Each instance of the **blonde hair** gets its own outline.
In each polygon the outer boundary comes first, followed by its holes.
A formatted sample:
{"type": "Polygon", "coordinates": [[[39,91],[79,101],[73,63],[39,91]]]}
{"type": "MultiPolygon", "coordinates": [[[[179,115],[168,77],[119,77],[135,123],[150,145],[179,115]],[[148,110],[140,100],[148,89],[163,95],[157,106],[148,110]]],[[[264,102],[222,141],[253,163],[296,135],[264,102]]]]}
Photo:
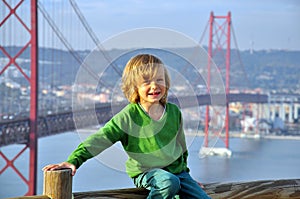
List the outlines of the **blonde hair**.
{"type": "Polygon", "coordinates": [[[149,79],[149,78],[153,78],[157,73],[159,67],[163,67],[165,76],[165,86],[166,90],[165,94],[160,101],[163,105],[165,105],[167,101],[168,89],[169,91],[170,83],[170,78],[168,72],[166,68],[160,59],[153,55],[147,54],[140,54],[131,58],[127,63],[124,69],[122,77],[122,85],[121,87],[124,94],[128,101],[132,103],[138,103],[140,100],[139,93],[138,95],[137,82],[138,78],[149,79]]]}

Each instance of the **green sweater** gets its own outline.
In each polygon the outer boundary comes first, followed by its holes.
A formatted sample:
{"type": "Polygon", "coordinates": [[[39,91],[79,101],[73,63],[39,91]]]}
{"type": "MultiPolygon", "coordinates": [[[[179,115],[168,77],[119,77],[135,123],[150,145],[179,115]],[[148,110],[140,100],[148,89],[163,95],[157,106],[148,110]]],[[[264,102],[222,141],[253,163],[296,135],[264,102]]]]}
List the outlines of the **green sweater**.
{"type": "Polygon", "coordinates": [[[166,104],[165,113],[158,121],[151,119],[148,114],[143,111],[139,104],[133,103],[129,104],[117,114],[108,122],[94,134],[91,135],[74,150],[68,158],[67,162],[74,164],[78,168],[88,159],[97,155],[107,148],[114,144],[115,142],[120,141],[124,149],[128,155],[128,159],[126,162],[126,171],[130,177],[134,177],[148,170],[155,168],[162,168],[172,173],[179,173],[183,171],[189,171],[187,164],[187,156],[188,156],[183,128],[181,112],[176,105],[169,103],[166,104]]]}

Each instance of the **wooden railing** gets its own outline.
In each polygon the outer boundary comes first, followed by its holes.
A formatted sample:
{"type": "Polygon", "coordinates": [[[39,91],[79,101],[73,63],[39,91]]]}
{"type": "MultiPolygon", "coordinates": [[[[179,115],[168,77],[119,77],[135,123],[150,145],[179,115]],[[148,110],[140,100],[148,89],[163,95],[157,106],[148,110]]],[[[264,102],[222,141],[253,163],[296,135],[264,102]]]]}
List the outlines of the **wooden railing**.
{"type": "MultiPolygon", "coordinates": [[[[245,182],[225,183],[216,183],[204,184],[204,189],[212,199],[241,199],[245,198],[250,199],[300,199],[300,179],[287,179],[285,180],[269,180],[245,182]]],[[[84,192],[72,193],[72,178],[70,169],[63,169],[65,170],[48,171],[44,172],[44,176],[43,195],[31,196],[26,196],[11,198],[12,199],[81,199],[94,198],[101,199],[99,198],[124,199],[143,199],[147,197],[149,191],[145,189],[137,188],[120,189],[100,191],[84,192]]]]}

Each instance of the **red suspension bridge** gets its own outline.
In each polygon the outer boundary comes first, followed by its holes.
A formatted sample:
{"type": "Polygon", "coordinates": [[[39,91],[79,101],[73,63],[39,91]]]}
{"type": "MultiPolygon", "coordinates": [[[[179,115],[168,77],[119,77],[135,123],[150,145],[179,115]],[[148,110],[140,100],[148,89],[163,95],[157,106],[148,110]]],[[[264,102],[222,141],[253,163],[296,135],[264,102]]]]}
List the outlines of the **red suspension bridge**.
{"type": "MultiPolygon", "coordinates": [[[[35,0],[12,3],[3,0],[1,6],[4,10],[1,14],[0,22],[1,40],[0,50],[1,60],[0,64],[1,92],[0,147],[15,144],[24,146],[14,157],[9,158],[0,149],[0,155],[4,161],[4,165],[0,165],[0,175],[9,169],[11,169],[18,174],[28,187],[27,195],[35,195],[37,184],[37,160],[38,138],[81,128],[93,125],[91,116],[96,115],[97,120],[100,124],[109,120],[113,116],[111,104],[108,100],[98,103],[93,107],[86,107],[76,110],[70,109],[71,99],[71,89],[79,66],[83,64],[86,72],[93,78],[99,79],[98,74],[95,73],[91,67],[82,63],[86,55],[96,47],[102,53],[104,58],[110,62],[113,73],[120,78],[123,69],[118,65],[113,63],[111,58],[85,19],[75,1],[71,0],[60,5],[51,5],[35,0]],[[26,151],[29,151],[29,175],[25,176],[15,165],[15,161],[26,151]],[[65,14],[71,16],[62,18],[57,10],[65,10],[65,14]],[[81,46],[81,50],[75,50],[74,44],[81,46]],[[68,100],[63,99],[62,95],[69,96],[68,100]],[[60,49],[55,51],[51,48],[60,49]]],[[[211,71],[209,62],[207,69],[207,82],[202,82],[206,88],[205,92],[199,91],[196,95],[197,102],[191,100],[191,96],[170,96],[169,101],[179,104],[183,108],[198,106],[206,106],[205,125],[205,144],[209,146],[209,135],[212,131],[208,124],[211,117],[211,105],[221,106],[226,108],[224,119],[225,133],[225,147],[229,149],[229,104],[235,102],[265,104],[271,101],[267,94],[242,92],[246,87],[239,88],[229,81],[235,77],[230,74],[233,66],[240,67],[243,72],[243,67],[238,54],[236,56],[239,63],[231,63],[232,59],[231,39],[233,31],[232,26],[231,13],[225,16],[216,16],[212,12],[208,22],[209,31],[208,54],[216,64],[224,80],[225,90],[224,94],[215,93],[211,91],[211,71]],[[212,99],[217,99],[225,96],[225,102],[212,102],[212,99]],[[240,89],[240,93],[230,93],[233,87],[240,89]]],[[[114,86],[102,80],[99,87],[111,90],[114,86]]],[[[299,103],[299,96],[293,96],[293,103],[299,103]]],[[[120,103],[117,108],[123,107],[127,103],[120,103]]],[[[282,103],[279,99],[271,102],[282,103]]],[[[184,68],[181,73],[188,72],[184,68]]],[[[203,36],[207,33],[205,29],[203,36]]],[[[233,33],[235,45],[236,40],[233,33]]]]}

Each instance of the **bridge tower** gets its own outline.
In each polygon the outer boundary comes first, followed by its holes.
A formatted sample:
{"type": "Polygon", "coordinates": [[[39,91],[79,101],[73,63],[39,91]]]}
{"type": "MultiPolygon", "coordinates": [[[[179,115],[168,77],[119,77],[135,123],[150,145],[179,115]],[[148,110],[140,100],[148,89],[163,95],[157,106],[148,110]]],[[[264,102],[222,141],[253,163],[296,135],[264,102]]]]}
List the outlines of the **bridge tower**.
{"type": "MultiPolygon", "coordinates": [[[[22,9],[27,9],[28,5],[28,1],[20,1],[13,5],[3,0],[3,10],[5,9],[6,13],[2,20],[0,18],[0,26],[1,32],[5,35],[2,37],[9,37],[12,35],[17,36],[16,32],[24,32],[28,35],[27,39],[18,52],[15,54],[10,53],[3,45],[21,45],[19,44],[14,44],[3,42],[6,44],[1,44],[0,47],[1,52],[6,56],[9,61],[3,66],[0,67],[0,77],[9,69],[7,68],[16,67],[29,84],[30,88],[30,101],[29,124],[30,132],[26,143],[18,143],[25,146],[11,159],[0,149],[0,155],[4,160],[6,165],[2,168],[0,168],[0,175],[10,168],[23,180],[28,187],[28,191],[26,195],[36,195],[37,177],[37,127],[38,105],[38,37],[37,32],[38,28],[37,11],[37,0],[30,0],[30,9],[26,10],[26,13],[30,13],[30,19],[26,20],[24,16],[21,16],[19,10],[22,9]],[[29,149],[29,173],[27,177],[15,166],[15,161],[29,149]],[[30,48],[30,76],[18,65],[17,61],[21,54],[28,50],[30,48]],[[17,22],[18,28],[14,27],[17,22]]],[[[13,42],[19,39],[13,38],[13,42]]]]}
{"type": "MultiPolygon", "coordinates": [[[[208,54],[214,62],[216,58],[222,61],[216,62],[217,67],[221,73],[224,72],[225,80],[226,105],[225,116],[225,146],[228,150],[229,146],[229,105],[228,98],[230,87],[230,60],[231,26],[231,14],[229,11],[227,16],[215,16],[213,12],[211,12],[209,22],[209,33],[208,50],[208,54]]],[[[209,128],[210,108],[208,105],[206,108],[205,131],[204,146],[207,147],[209,146],[209,128]]],[[[208,64],[208,70],[207,85],[208,91],[210,94],[211,78],[211,73],[210,64],[208,64]]]]}

